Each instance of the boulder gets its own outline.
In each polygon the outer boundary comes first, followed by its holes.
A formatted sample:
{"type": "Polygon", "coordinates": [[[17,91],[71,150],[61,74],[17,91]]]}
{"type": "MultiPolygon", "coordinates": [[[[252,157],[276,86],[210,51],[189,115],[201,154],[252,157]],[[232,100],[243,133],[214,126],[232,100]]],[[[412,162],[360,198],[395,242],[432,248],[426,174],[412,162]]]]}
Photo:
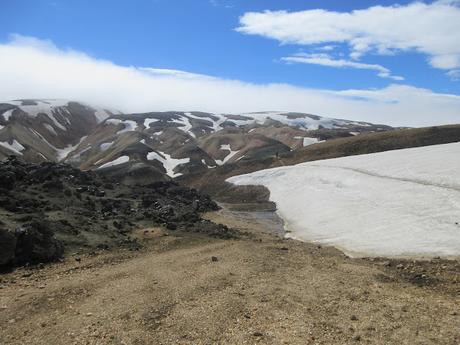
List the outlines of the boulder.
{"type": "Polygon", "coordinates": [[[0,228],[0,267],[9,266],[13,262],[15,255],[16,243],[17,243],[15,235],[11,232],[3,228],[0,228]]]}
{"type": "Polygon", "coordinates": [[[17,240],[15,258],[15,262],[17,265],[42,263],[52,261],[62,257],[64,250],[62,243],[54,238],[54,232],[50,227],[49,221],[41,220],[35,220],[22,226],[15,231],[15,235],[17,240]]]}

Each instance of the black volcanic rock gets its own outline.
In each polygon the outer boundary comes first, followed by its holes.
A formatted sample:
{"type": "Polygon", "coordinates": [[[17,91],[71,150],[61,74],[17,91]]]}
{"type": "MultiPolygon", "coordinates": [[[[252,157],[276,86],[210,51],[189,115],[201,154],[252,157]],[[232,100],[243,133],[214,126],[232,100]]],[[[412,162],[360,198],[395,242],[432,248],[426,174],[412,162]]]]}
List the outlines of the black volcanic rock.
{"type": "Polygon", "coordinates": [[[0,181],[10,181],[1,185],[0,204],[0,267],[48,262],[60,258],[66,250],[87,250],[123,246],[136,249],[140,246],[130,236],[131,230],[153,225],[162,226],[171,231],[181,231],[198,232],[224,238],[234,237],[236,233],[216,224],[202,220],[201,213],[219,209],[218,205],[207,196],[172,182],[157,182],[144,186],[136,185],[130,186],[121,184],[105,175],[92,171],[82,171],[66,164],[45,162],[37,164],[24,162],[14,156],[0,162],[0,181]]]}
{"type": "Polygon", "coordinates": [[[5,229],[0,227],[0,267],[10,265],[14,260],[15,256],[16,242],[17,244],[16,236],[11,232],[5,229]]]}
{"type": "Polygon", "coordinates": [[[63,244],[54,237],[54,232],[51,228],[50,223],[44,220],[38,219],[26,224],[15,230],[16,241],[17,239],[15,254],[15,264],[19,265],[28,264],[34,264],[52,261],[62,257],[64,250],[63,244]]]}

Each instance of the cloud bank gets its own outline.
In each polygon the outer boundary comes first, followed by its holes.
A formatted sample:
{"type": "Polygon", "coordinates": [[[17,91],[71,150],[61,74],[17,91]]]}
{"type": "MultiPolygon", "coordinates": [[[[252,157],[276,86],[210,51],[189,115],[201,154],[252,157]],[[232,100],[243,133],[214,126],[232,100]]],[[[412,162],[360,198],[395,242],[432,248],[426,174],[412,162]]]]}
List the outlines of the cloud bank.
{"type": "Polygon", "coordinates": [[[261,36],[277,40],[282,43],[290,43],[302,45],[308,45],[338,43],[345,43],[350,47],[350,58],[357,59],[366,54],[370,53],[386,55],[393,54],[403,51],[413,51],[427,55],[429,64],[433,67],[448,70],[460,68],[460,2],[453,0],[441,0],[428,4],[421,2],[415,2],[407,5],[377,6],[366,9],[347,12],[338,12],[319,9],[294,12],[280,11],[250,12],[244,14],[240,19],[240,27],[236,30],[242,33],[261,36]]]}
{"type": "Polygon", "coordinates": [[[126,112],[140,112],[170,110],[195,110],[232,113],[267,110],[298,111],[321,115],[389,124],[399,126],[420,126],[453,123],[460,123],[460,96],[435,93],[429,90],[403,85],[391,85],[385,88],[373,90],[349,90],[337,91],[305,88],[284,84],[256,84],[233,80],[229,80],[181,71],[129,66],[120,66],[106,60],[97,59],[75,50],[58,48],[52,42],[31,37],[14,35],[10,41],[0,45],[0,100],[9,100],[23,98],[57,98],[75,100],[117,109],[126,112]]]}

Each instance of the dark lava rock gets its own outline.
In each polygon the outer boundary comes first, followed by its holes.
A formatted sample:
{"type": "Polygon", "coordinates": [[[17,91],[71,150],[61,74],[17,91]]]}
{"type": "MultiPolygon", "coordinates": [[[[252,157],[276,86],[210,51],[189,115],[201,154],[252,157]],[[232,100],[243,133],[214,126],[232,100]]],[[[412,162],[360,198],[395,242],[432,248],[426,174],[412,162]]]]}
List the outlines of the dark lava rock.
{"type": "Polygon", "coordinates": [[[129,232],[137,226],[145,227],[146,223],[166,227],[170,230],[201,233],[224,239],[237,237],[237,232],[225,226],[202,220],[201,213],[220,209],[209,196],[200,193],[196,190],[181,186],[171,181],[158,182],[147,185],[124,185],[97,171],[81,171],[67,164],[47,162],[37,164],[25,162],[14,156],[0,162],[0,208],[8,221],[8,226],[18,231],[8,233],[0,223],[0,265],[19,265],[51,261],[60,257],[63,252],[63,246],[72,251],[106,249],[121,246],[136,250],[140,247],[139,243],[130,239],[129,232]],[[64,242],[56,240],[55,235],[64,242]]]}
{"type": "Polygon", "coordinates": [[[62,257],[64,250],[62,243],[54,238],[54,233],[50,226],[49,222],[42,220],[37,220],[26,224],[16,230],[15,235],[17,240],[15,254],[15,263],[20,265],[28,263],[33,264],[53,261],[62,257]]]}
{"type": "Polygon", "coordinates": [[[418,273],[416,274],[409,274],[407,278],[409,282],[420,287],[429,286],[434,285],[438,283],[438,279],[430,277],[424,274],[418,273]]]}
{"type": "Polygon", "coordinates": [[[0,267],[9,265],[13,262],[15,255],[16,243],[17,241],[15,235],[11,232],[3,228],[0,228],[0,267]]]}
{"type": "Polygon", "coordinates": [[[0,268],[4,269],[8,267],[27,264],[35,264],[53,261],[63,256],[63,244],[54,238],[54,232],[50,229],[50,225],[47,221],[41,220],[35,220],[20,227],[13,232],[4,229],[0,229],[0,268]]]}
{"type": "Polygon", "coordinates": [[[166,226],[166,228],[169,230],[176,230],[177,228],[177,224],[175,223],[169,222],[171,223],[167,223],[166,226]]]}
{"type": "Polygon", "coordinates": [[[238,237],[238,232],[234,230],[229,228],[226,226],[221,224],[217,224],[207,220],[202,220],[190,225],[186,225],[185,231],[187,231],[206,234],[212,237],[223,239],[230,239],[238,237]]]}

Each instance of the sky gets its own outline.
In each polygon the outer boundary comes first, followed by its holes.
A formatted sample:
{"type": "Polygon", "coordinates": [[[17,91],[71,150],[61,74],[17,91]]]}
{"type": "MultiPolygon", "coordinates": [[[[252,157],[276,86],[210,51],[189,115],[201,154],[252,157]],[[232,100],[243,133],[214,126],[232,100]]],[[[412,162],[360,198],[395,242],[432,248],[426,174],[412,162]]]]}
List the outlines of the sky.
{"type": "Polygon", "coordinates": [[[0,0],[0,100],[24,98],[65,98],[129,112],[172,110],[195,110],[232,113],[270,110],[306,112],[326,116],[368,121],[400,126],[420,126],[453,123],[460,123],[460,0],[414,1],[263,0],[0,0]]]}

